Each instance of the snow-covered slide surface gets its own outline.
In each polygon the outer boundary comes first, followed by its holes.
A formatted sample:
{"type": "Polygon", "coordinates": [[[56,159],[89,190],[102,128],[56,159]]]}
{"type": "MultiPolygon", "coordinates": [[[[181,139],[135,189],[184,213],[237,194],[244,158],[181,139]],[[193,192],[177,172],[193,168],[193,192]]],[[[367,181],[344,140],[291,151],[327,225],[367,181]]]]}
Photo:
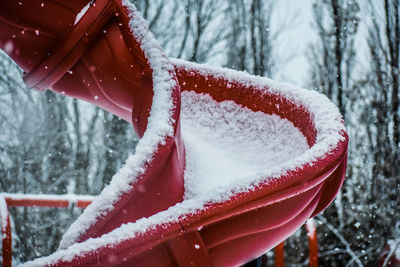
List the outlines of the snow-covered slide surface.
{"type": "Polygon", "coordinates": [[[218,188],[223,188],[236,182],[264,172],[271,168],[291,159],[299,156],[309,148],[306,139],[298,129],[289,121],[276,115],[269,115],[262,112],[254,112],[231,101],[216,102],[211,96],[204,94],[197,94],[193,92],[182,92],[181,120],[182,136],[185,145],[186,153],[185,186],[185,199],[203,195],[218,188]]]}

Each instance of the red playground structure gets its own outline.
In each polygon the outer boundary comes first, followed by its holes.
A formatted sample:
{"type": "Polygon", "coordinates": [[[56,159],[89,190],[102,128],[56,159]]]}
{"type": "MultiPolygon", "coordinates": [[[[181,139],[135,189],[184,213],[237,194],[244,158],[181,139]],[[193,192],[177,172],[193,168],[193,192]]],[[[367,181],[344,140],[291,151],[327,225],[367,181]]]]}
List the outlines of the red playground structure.
{"type": "Polygon", "coordinates": [[[348,139],[342,119],[336,107],[324,96],[318,93],[232,70],[207,66],[169,58],[165,55],[134,6],[127,0],[76,0],[70,1],[2,0],[0,4],[0,46],[25,72],[24,80],[28,86],[41,90],[50,89],[58,93],[88,101],[130,122],[141,139],[134,155],[130,156],[125,165],[64,235],[58,251],[51,255],[23,264],[27,266],[237,266],[261,255],[281,242],[309,219],[323,210],[331,203],[341,186],[345,175],[348,139]]]}

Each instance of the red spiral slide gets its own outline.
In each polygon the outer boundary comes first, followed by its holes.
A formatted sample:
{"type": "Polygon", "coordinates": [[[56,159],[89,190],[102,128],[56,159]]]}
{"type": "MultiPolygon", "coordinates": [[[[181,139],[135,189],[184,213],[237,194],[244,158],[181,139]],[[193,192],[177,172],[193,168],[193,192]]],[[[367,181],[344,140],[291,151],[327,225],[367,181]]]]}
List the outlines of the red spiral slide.
{"type": "Polygon", "coordinates": [[[126,0],[50,0],[1,0],[0,5],[0,46],[25,72],[24,80],[28,86],[41,90],[50,89],[56,92],[88,101],[130,122],[141,139],[134,154],[128,158],[125,165],[65,234],[58,251],[52,255],[26,263],[25,266],[69,266],[73,265],[96,266],[236,266],[260,255],[282,241],[311,217],[322,211],[331,203],[341,186],[345,175],[348,138],[339,111],[327,98],[315,92],[230,70],[191,63],[166,57],[133,5],[126,0]]]}

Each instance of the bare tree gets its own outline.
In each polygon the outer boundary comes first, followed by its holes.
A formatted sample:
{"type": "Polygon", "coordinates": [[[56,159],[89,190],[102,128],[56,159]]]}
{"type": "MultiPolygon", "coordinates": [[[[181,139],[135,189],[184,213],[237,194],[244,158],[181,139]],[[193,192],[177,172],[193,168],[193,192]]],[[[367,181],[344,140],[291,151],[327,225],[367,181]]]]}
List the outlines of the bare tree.
{"type": "Polygon", "coordinates": [[[97,178],[102,180],[101,185],[105,186],[109,183],[112,177],[128,157],[128,155],[134,153],[136,145],[139,141],[136,135],[134,134],[132,126],[125,121],[107,112],[103,112],[103,122],[102,139],[104,145],[100,153],[101,157],[98,160],[100,164],[99,169],[100,172],[97,173],[97,178]]]}
{"type": "Polygon", "coordinates": [[[226,66],[230,68],[241,70],[245,70],[249,71],[247,68],[247,45],[248,41],[247,34],[247,17],[248,15],[245,0],[233,0],[230,5],[228,5],[227,15],[229,19],[231,29],[227,37],[229,41],[230,45],[228,47],[227,59],[226,66]]]}
{"type": "MultiPolygon", "coordinates": [[[[360,86],[355,74],[356,55],[355,40],[360,19],[360,10],[357,0],[325,0],[314,2],[313,7],[315,24],[319,39],[310,47],[311,73],[311,86],[327,95],[332,101],[336,103],[346,122],[351,141],[349,146],[350,152],[348,165],[350,166],[362,156],[361,152],[367,152],[359,149],[359,140],[366,140],[361,130],[357,115],[352,112],[360,105],[359,100],[356,96],[360,86]]],[[[320,258],[321,265],[328,264],[332,266],[341,266],[352,260],[360,266],[362,251],[366,246],[354,238],[353,234],[357,229],[360,218],[357,213],[357,208],[354,204],[354,195],[365,197],[359,195],[359,187],[370,181],[366,179],[360,179],[358,169],[354,166],[349,168],[345,182],[341,191],[336,198],[333,205],[328,208],[320,217],[323,227],[319,227],[320,249],[324,256],[320,258]]]]}
{"type": "Polygon", "coordinates": [[[145,18],[149,23],[149,28],[156,36],[168,54],[174,57],[181,58],[197,62],[204,62],[217,54],[218,48],[225,39],[226,28],[221,25],[223,21],[223,16],[227,5],[227,1],[205,0],[206,1],[198,0],[176,0],[167,2],[162,0],[153,1],[137,0],[134,2],[145,18]]]}
{"type": "Polygon", "coordinates": [[[400,219],[400,214],[394,211],[400,204],[400,198],[398,192],[400,181],[399,114],[399,65],[400,34],[399,13],[400,5],[398,0],[386,0],[381,2],[369,1],[370,17],[368,28],[368,45],[371,64],[366,76],[366,88],[369,95],[367,99],[368,103],[364,108],[365,122],[368,126],[367,131],[373,158],[371,185],[368,194],[369,205],[376,211],[371,219],[370,227],[376,232],[371,241],[372,246],[381,252],[389,240],[398,238],[399,229],[395,225],[400,219]]]}
{"type": "Polygon", "coordinates": [[[275,9],[275,1],[245,0],[233,0],[229,5],[226,15],[229,19],[231,25],[228,37],[227,58],[226,66],[241,70],[245,70],[253,74],[271,77],[275,71],[276,63],[277,58],[273,56],[274,43],[281,32],[280,30],[272,32],[271,25],[272,16],[275,9]]]}
{"type": "Polygon", "coordinates": [[[313,68],[311,69],[312,73],[312,86],[323,92],[337,104],[344,118],[346,118],[346,103],[345,103],[352,86],[352,76],[354,69],[355,57],[354,38],[358,28],[359,20],[358,14],[359,8],[357,1],[353,0],[324,0],[322,1],[316,1],[313,6],[316,26],[320,40],[318,44],[314,44],[310,49],[313,68]]]}

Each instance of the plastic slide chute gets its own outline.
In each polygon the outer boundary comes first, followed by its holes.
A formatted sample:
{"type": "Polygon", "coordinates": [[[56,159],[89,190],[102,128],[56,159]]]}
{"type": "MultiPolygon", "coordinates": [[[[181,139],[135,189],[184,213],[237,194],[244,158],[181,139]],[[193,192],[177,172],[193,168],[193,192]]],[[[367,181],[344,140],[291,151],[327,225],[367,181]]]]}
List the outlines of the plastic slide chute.
{"type": "Polygon", "coordinates": [[[24,79],[29,86],[42,90],[49,88],[56,92],[88,101],[130,122],[141,139],[134,155],[129,157],[124,167],[116,173],[111,182],[70,228],[63,237],[59,250],[51,255],[25,264],[29,266],[69,266],[73,265],[96,266],[233,266],[242,264],[272,248],[296,230],[309,218],[324,210],[332,201],[343,183],[346,167],[348,138],[339,111],[327,98],[317,93],[232,70],[206,66],[166,57],[133,5],[126,1],[111,0],[73,1],[3,0],[0,4],[0,46],[26,73],[24,79]]]}

